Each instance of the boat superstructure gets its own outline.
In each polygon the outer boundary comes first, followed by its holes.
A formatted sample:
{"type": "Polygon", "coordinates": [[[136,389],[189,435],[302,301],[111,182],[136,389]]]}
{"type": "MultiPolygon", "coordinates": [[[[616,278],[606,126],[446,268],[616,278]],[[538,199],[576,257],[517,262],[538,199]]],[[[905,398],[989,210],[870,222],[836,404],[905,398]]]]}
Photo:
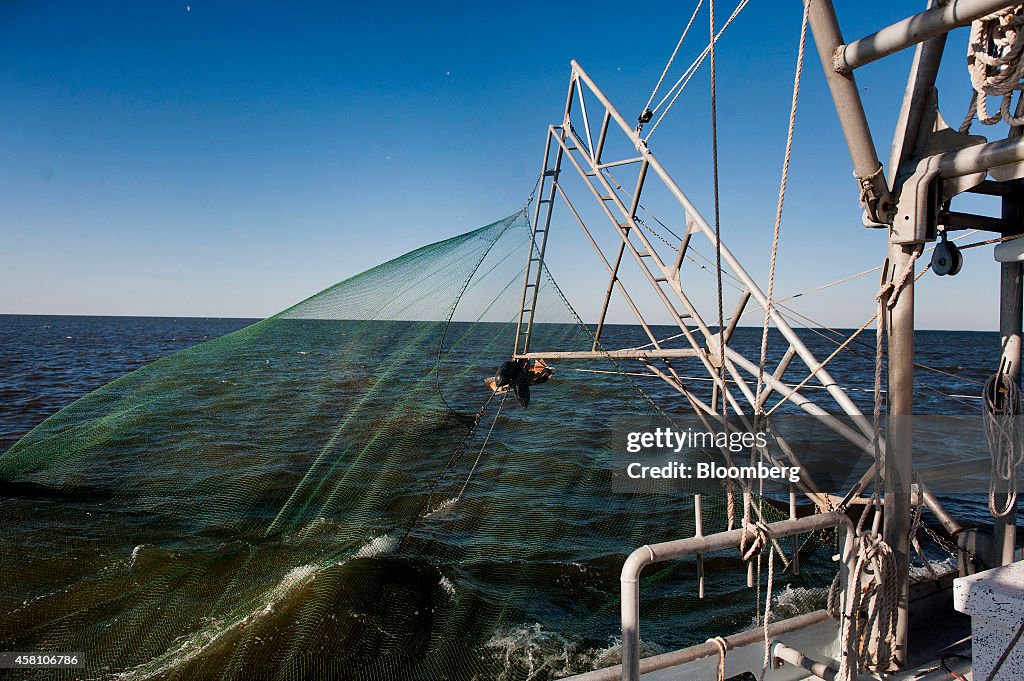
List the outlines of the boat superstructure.
{"type": "MultiPolygon", "coordinates": [[[[1024,191],[1024,111],[1013,95],[1021,86],[1022,7],[1001,0],[953,0],[930,3],[923,11],[856,41],[845,41],[831,0],[806,0],[803,31],[816,48],[850,153],[864,224],[887,241],[876,314],[853,335],[876,327],[876,378],[887,375],[884,411],[876,379],[874,413],[865,413],[829,372],[829,362],[849,341],[827,357],[816,356],[790,324],[772,290],[779,223],[777,218],[769,284],[763,289],[721,240],[717,200],[713,217],[704,217],[650,149],[642,128],[653,119],[648,108],[635,124],[625,119],[581,65],[573,61],[563,118],[547,130],[513,359],[555,361],[614,360],[669,385],[708,428],[767,427],[780,405],[799,408],[872,457],[872,464],[844,495],[817,488],[809,475],[790,488],[790,518],[772,523],[760,522],[751,510],[747,488],[743,518],[726,532],[704,535],[700,530],[701,496],[693,498],[698,530],[694,536],[635,549],[623,565],[621,576],[622,665],[584,674],[579,680],[727,678],[747,671],[771,679],[822,678],[953,678],[971,665],[959,658],[941,666],[940,650],[964,637],[952,623],[928,634],[913,627],[927,613],[952,612],[953,580],[1015,562],[1016,555],[1015,479],[1021,441],[991,440],[992,457],[915,468],[911,417],[914,413],[914,285],[925,263],[938,274],[956,274],[963,259],[950,234],[968,229],[994,233],[1001,276],[999,369],[981,395],[987,419],[1020,415],[1021,275],[1024,191]],[[641,658],[641,572],[649,565],[690,558],[698,562],[696,589],[703,595],[705,554],[757,544],[757,553],[782,559],[792,538],[832,527],[842,534],[834,609],[764,622],[763,626],[681,650],[641,658]],[[590,350],[539,347],[532,331],[554,212],[579,225],[608,276],[590,350]],[[970,131],[970,118],[960,130],[950,129],[938,111],[935,83],[949,31],[973,25],[971,72],[978,118],[1008,124],[1006,137],[992,141],[970,131]],[[855,77],[856,69],[911,47],[915,52],[887,167],[880,162],[855,77]],[[980,471],[994,471],[991,529],[970,528],[954,517],[930,490],[931,483],[980,471]],[[910,567],[921,508],[926,508],[957,543],[960,570],[913,583],[910,567]],[[604,331],[613,298],[628,310],[647,338],[628,347],[609,347],[604,331]],[[763,310],[765,333],[760,355],[732,342],[739,320],[749,307],[763,310]],[[953,211],[950,200],[964,192],[1001,197],[1002,215],[993,217],[953,211]],[[713,267],[718,281],[718,305],[696,302],[688,273],[713,267]],[[650,305],[671,318],[679,332],[665,338],[648,322],[650,305]],[[648,196],[658,192],[672,201],[672,220],[645,209],[648,196]],[[770,362],[765,349],[770,325],[784,346],[770,362]],[[628,284],[622,274],[628,262],[641,274],[639,287],[628,284]],[[989,116],[985,102],[989,95],[1002,98],[1001,112],[989,116]],[[809,498],[815,512],[799,517],[796,497],[809,498]],[[698,242],[715,255],[694,257],[698,242]]],[[[1002,646],[1008,652],[979,674],[979,640],[975,640],[975,678],[1018,678],[1019,632],[1002,646]]],[[[779,437],[777,446],[758,455],[800,467],[800,450],[779,437]]],[[[707,49],[714,84],[714,45],[735,14],[716,32],[713,13],[707,49]]],[[[957,598],[968,599],[972,582],[961,583],[957,598]]],[[[794,115],[800,71],[794,84],[794,115]]]]}

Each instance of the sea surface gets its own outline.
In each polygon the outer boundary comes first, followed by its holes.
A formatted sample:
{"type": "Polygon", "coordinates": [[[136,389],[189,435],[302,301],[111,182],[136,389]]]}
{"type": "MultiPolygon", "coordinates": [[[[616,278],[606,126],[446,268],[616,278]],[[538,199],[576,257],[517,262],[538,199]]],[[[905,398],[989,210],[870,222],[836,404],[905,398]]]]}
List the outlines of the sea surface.
{"type": "MultiPolygon", "coordinates": [[[[441,362],[458,379],[444,385],[428,377],[436,357],[435,326],[399,321],[376,327],[341,321],[325,326],[297,319],[268,333],[235,334],[231,353],[204,353],[205,345],[146,369],[87,399],[69,413],[92,423],[89,450],[43,449],[52,460],[36,461],[16,448],[0,458],[0,513],[4,526],[5,593],[0,598],[0,650],[78,643],[95,663],[84,672],[54,678],[201,678],[215,668],[225,678],[298,678],[311,673],[326,678],[428,678],[423,669],[449,669],[441,679],[553,679],[617,661],[617,573],[624,555],[641,542],[684,536],[693,529],[692,500],[652,496],[639,501],[594,491],[607,487],[595,434],[623,402],[621,378],[563,368],[548,386],[535,387],[529,411],[502,401],[500,418],[491,406],[471,437],[474,444],[440,494],[431,483],[462,440],[481,395],[476,363],[497,366],[508,328],[449,328],[463,349],[441,362]],[[416,402],[418,394],[439,391],[461,417],[416,402]],[[242,368],[268,371],[250,386],[230,378],[242,368]],[[380,432],[400,433],[398,449],[374,442],[380,432]],[[395,360],[395,347],[415,347],[419,341],[429,350],[395,360]],[[342,469],[332,458],[342,436],[349,438],[342,469]],[[294,433],[273,423],[284,412],[298,425],[294,433]],[[239,427],[230,437],[211,437],[227,423],[239,427]],[[388,369],[374,363],[375,353],[392,357],[388,369]],[[356,407],[339,407],[347,393],[358,397],[356,407]],[[394,666],[361,667],[369,657],[394,666]],[[346,414],[367,415],[366,421],[345,422],[346,414]],[[339,338],[349,338],[342,351],[331,351],[339,338]],[[199,452],[190,441],[211,442],[199,452]],[[367,443],[359,455],[349,445],[367,443]]],[[[56,412],[132,371],[251,325],[258,320],[228,319],[0,315],[0,453],[56,412]]],[[[743,564],[734,556],[709,559],[708,602],[692,595],[693,565],[663,570],[645,585],[644,651],[663,651],[752,625],[757,595],[742,586],[743,564]]],[[[916,412],[928,414],[976,414],[980,387],[998,361],[998,337],[995,333],[926,331],[917,333],[916,412]]],[[[832,573],[829,537],[807,548],[802,573],[778,579],[775,611],[787,615],[821,606],[832,573]]],[[[870,414],[874,338],[869,333],[828,365],[836,381],[870,414]]],[[[661,382],[647,382],[626,413],[644,413],[646,399],[678,410],[680,397],[661,382]]],[[[802,337],[819,358],[827,357],[844,331],[802,330],[802,337]]],[[[945,498],[953,510],[980,521],[979,497],[945,498]]],[[[636,342],[637,328],[610,326],[604,332],[609,346],[636,342]]],[[[761,330],[739,328],[735,342],[757,348],[761,330]]],[[[58,438],[67,426],[58,420],[42,436],[58,438]]],[[[720,524],[725,508],[712,500],[709,511],[720,524]]]]}

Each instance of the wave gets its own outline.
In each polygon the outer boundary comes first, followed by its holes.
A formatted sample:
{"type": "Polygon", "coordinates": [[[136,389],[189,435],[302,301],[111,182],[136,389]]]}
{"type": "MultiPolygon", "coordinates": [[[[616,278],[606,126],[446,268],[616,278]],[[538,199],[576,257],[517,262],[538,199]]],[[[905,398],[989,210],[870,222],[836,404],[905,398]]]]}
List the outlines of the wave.
{"type": "MultiPolygon", "coordinates": [[[[171,649],[152,660],[129,670],[116,674],[112,678],[118,681],[133,681],[151,678],[174,669],[198,657],[227,635],[251,624],[273,613],[276,606],[298,589],[315,580],[318,574],[356,559],[381,557],[394,551],[398,544],[398,537],[393,533],[387,533],[371,539],[356,551],[340,560],[335,559],[295,567],[288,572],[272,587],[258,598],[249,601],[249,605],[241,614],[212,620],[208,625],[176,640],[171,649]]],[[[145,547],[141,544],[133,551],[132,562],[145,547]]]]}
{"type": "MultiPolygon", "coordinates": [[[[573,639],[557,632],[545,630],[540,623],[514,625],[496,631],[486,643],[484,649],[491,661],[501,668],[495,680],[559,678],[621,663],[621,637],[612,637],[603,645],[573,639]]],[[[667,648],[641,640],[641,655],[645,657],[666,652],[667,648]]]]}

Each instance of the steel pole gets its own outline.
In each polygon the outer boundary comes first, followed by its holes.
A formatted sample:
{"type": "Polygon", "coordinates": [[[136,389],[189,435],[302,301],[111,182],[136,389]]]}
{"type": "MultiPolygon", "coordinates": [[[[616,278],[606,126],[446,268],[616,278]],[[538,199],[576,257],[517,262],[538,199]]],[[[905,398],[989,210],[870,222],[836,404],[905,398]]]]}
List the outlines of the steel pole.
{"type": "MultiPolygon", "coordinates": [[[[1019,386],[1021,362],[1022,336],[1022,267],[1020,262],[1000,262],[1000,330],[1001,352],[1000,371],[1019,386]]],[[[1008,514],[994,520],[993,565],[1006,565],[1013,562],[1016,545],[1016,508],[1008,514]]],[[[1023,228],[1019,196],[1009,195],[1002,198],[1002,218],[1012,225],[1012,234],[1020,233],[1023,228]]],[[[1007,499],[1005,490],[1001,490],[996,499],[999,506],[1005,505],[1007,499]]],[[[1011,418],[1020,418],[1016,414],[1011,418]]]]}
{"type": "Polygon", "coordinates": [[[834,54],[837,67],[843,71],[850,71],[916,44],[944,34],[953,29],[967,25],[980,18],[1015,4],[1015,0],[955,0],[939,5],[934,5],[924,11],[889,26],[871,35],[844,46],[834,54]]]}
{"type": "MultiPolygon", "coordinates": [[[[887,408],[888,424],[884,462],[884,519],[883,538],[895,555],[899,580],[898,610],[895,652],[896,664],[901,667],[906,663],[908,611],[908,596],[911,507],[912,455],[912,430],[910,421],[913,409],[914,345],[914,277],[911,273],[902,289],[893,291],[889,296],[898,296],[888,315],[888,355],[887,408]]],[[[890,243],[889,258],[891,265],[891,276],[897,283],[908,266],[918,245],[903,245],[890,243]]]]}
{"type": "Polygon", "coordinates": [[[837,68],[835,57],[843,41],[841,32],[831,0],[807,0],[809,25],[814,39],[854,167],[854,172],[861,185],[862,197],[872,193],[876,199],[862,203],[874,222],[891,222],[892,205],[887,184],[884,177],[855,79],[852,73],[841,73],[837,68]]]}
{"type": "MultiPolygon", "coordinates": [[[[644,568],[656,563],[738,547],[747,528],[739,528],[706,536],[695,536],[684,539],[643,546],[633,551],[623,564],[620,575],[620,600],[622,641],[621,648],[621,681],[639,681],[640,676],[639,637],[639,578],[644,568]]],[[[842,527],[852,532],[852,522],[843,512],[834,511],[791,520],[778,521],[767,526],[769,536],[776,539],[799,533],[807,533],[829,528],[842,527]]],[[[851,544],[848,540],[842,555],[840,566],[840,585],[845,589],[848,581],[850,565],[852,559],[851,544]]]]}
{"type": "MultiPolygon", "coordinates": [[[[922,128],[922,120],[929,104],[946,42],[946,33],[917,45],[908,79],[890,154],[889,169],[891,189],[894,195],[899,195],[902,181],[915,171],[910,161],[919,145],[922,128]]],[[[930,0],[929,8],[935,7],[938,0],[930,0]]]]}

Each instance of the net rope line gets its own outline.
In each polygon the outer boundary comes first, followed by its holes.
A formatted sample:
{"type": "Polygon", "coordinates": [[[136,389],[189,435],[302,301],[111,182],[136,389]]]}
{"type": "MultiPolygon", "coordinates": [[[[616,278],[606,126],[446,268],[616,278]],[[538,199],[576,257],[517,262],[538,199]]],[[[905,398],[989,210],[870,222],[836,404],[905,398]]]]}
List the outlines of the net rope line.
{"type": "Polygon", "coordinates": [[[750,0],[740,0],[736,7],[717,35],[713,34],[707,45],[664,96],[655,107],[652,113],[657,112],[671,96],[667,106],[655,122],[651,129],[643,140],[645,144],[649,142],[650,138],[672,108],[690,80],[713,49],[714,44],[721,38],[724,33],[747,5],[750,0]]]}
{"type": "MultiPolygon", "coordinates": [[[[729,396],[727,369],[725,358],[725,336],[723,296],[723,275],[721,251],[721,225],[717,120],[717,77],[716,44],[719,36],[716,32],[716,15],[715,0],[708,0],[709,14],[709,35],[708,52],[709,56],[710,110],[715,246],[716,263],[717,331],[717,350],[719,366],[719,383],[714,387],[721,399],[722,423],[725,435],[729,437],[729,396]]],[[[733,490],[731,482],[727,487],[730,502],[728,506],[728,526],[732,528],[734,521],[734,513],[733,490]]],[[[749,482],[745,482],[743,523],[749,520],[750,487],[749,482]]],[[[670,110],[675,97],[647,135],[648,140],[670,110]]],[[[722,33],[742,7],[746,0],[742,0],[728,22],[722,28],[722,33]]],[[[712,398],[712,410],[717,410],[714,392],[712,398]]]]}
{"type": "MultiPolygon", "coordinates": [[[[821,333],[820,329],[827,330],[842,339],[845,335],[783,303],[799,297],[817,292],[825,289],[880,270],[882,266],[876,266],[852,275],[774,301],[774,306],[782,310],[781,314],[789,321],[833,343],[840,342],[821,333]],[[798,320],[793,317],[800,317],[803,321],[798,320]]],[[[915,361],[916,367],[962,381],[982,386],[983,382],[956,375],[915,361]]],[[[706,262],[712,267],[710,258],[702,254],[699,249],[689,246],[686,258],[698,266],[701,270],[710,272],[710,268],[697,261],[691,252],[706,262]]],[[[960,250],[1020,238],[1024,235],[1012,235],[963,245],[960,250]]],[[[669,242],[665,237],[637,217],[638,224],[655,236],[672,249],[678,251],[678,247],[669,242]]],[[[643,211],[676,238],[680,238],[674,232],[641,204],[637,204],[643,211]]],[[[740,292],[744,290],[742,283],[726,271],[727,282],[733,289],[740,292]]],[[[978,400],[978,396],[960,396],[948,394],[926,384],[922,386],[940,395],[951,398],[964,397],[978,400]]],[[[680,333],[658,339],[658,343],[662,343],[677,339],[685,335],[680,333]]],[[[741,313],[740,317],[763,309],[759,304],[741,313]]],[[[956,241],[978,233],[978,230],[972,230],[951,240],[956,241]]],[[[856,344],[866,347],[871,346],[857,339],[856,344]]],[[[641,349],[651,347],[651,342],[637,347],[641,349]]],[[[846,348],[858,355],[865,356],[849,347],[846,348]]],[[[933,246],[926,249],[926,253],[935,250],[933,246]]],[[[616,186],[620,191],[624,191],[617,181],[616,186]]]]}
{"type": "Polygon", "coordinates": [[[453,503],[457,503],[461,498],[469,484],[474,474],[493,433],[496,424],[509,393],[503,394],[496,410],[494,419],[493,419],[475,460],[463,484],[458,493],[455,497],[453,503]]]}
{"type": "MultiPolygon", "coordinates": [[[[756,389],[754,394],[758,399],[757,404],[761,403],[761,397],[765,367],[767,362],[769,330],[773,308],[775,278],[781,230],[781,225],[791,159],[804,58],[806,41],[808,16],[807,4],[804,4],[799,43],[793,86],[791,106],[787,130],[787,135],[776,210],[769,266],[769,271],[761,341],[756,389]]],[[[757,410],[763,413],[763,406],[757,410]]]]}
{"type": "MultiPolygon", "coordinates": [[[[761,400],[765,367],[767,362],[769,329],[773,307],[775,276],[781,230],[781,224],[791,158],[805,49],[808,17],[807,4],[802,13],[801,26],[793,84],[786,142],[774,223],[764,315],[755,396],[755,421],[763,427],[766,417],[761,400]]],[[[762,666],[759,679],[763,681],[771,662],[769,628],[772,612],[772,595],[775,569],[774,565],[775,547],[768,545],[767,581],[763,619],[764,653],[762,666]]],[[[755,526],[757,540],[753,546],[769,544],[770,532],[763,523],[755,526]]],[[[762,559],[758,550],[757,562],[758,606],[760,603],[760,591],[762,559]]],[[[754,446],[751,450],[751,464],[758,455],[762,464],[766,451],[754,446]]],[[[764,498],[763,478],[760,482],[758,505],[758,514],[763,518],[761,506],[764,498]]],[[[717,266],[721,271],[720,252],[720,241],[716,239],[716,247],[718,258],[717,266]]],[[[721,316],[721,282],[719,278],[719,313],[721,316]]],[[[747,532],[746,527],[740,543],[742,549],[747,532]]]]}
{"type": "MultiPolygon", "coordinates": [[[[876,266],[853,275],[775,301],[774,306],[780,310],[780,314],[790,322],[836,344],[842,342],[821,333],[821,328],[834,334],[840,339],[846,339],[845,335],[834,329],[797,311],[783,302],[827,288],[880,270],[882,266],[876,266]]],[[[962,381],[983,386],[982,382],[947,372],[915,361],[916,367],[962,381]]],[[[711,261],[696,248],[689,246],[686,258],[695,264],[703,271],[710,272],[710,268],[697,261],[690,252],[703,259],[710,265],[711,261]]],[[[637,223],[675,251],[679,249],[662,235],[638,218],[637,223]]],[[[955,399],[962,397],[973,399],[981,399],[976,396],[965,396],[949,394],[926,384],[919,384],[924,388],[944,397],[955,399]]],[[[960,248],[969,248],[1018,238],[1022,235],[1009,236],[965,245],[960,248]]],[[[741,283],[727,272],[725,277],[734,279],[727,282],[735,291],[744,291],[741,283]]],[[[679,333],[657,340],[662,343],[677,339],[685,334],[679,333]]],[[[644,208],[645,212],[669,232],[676,236],[666,225],[644,208]]],[[[759,305],[740,313],[740,317],[762,309],[759,305]]],[[[867,357],[847,344],[846,349],[860,356],[867,357]]],[[[953,241],[975,234],[977,229],[957,237],[953,241]]],[[[871,346],[855,338],[855,343],[867,347],[871,346]]],[[[651,342],[637,347],[641,349],[651,347],[651,342]]],[[[934,245],[925,251],[927,252],[934,250],[934,245]]],[[[623,191],[621,186],[616,183],[619,190],[623,191]]],[[[819,386],[808,386],[814,388],[819,386]]]]}
{"type": "MultiPolygon", "coordinates": [[[[717,349],[721,384],[722,414],[726,416],[728,410],[726,396],[728,389],[725,359],[724,315],[723,298],[723,280],[721,252],[721,234],[717,124],[717,85],[715,15],[715,0],[709,0],[709,31],[710,39],[709,48],[711,135],[714,218],[716,269],[717,318],[718,324],[717,334],[718,338],[717,349]]],[[[728,434],[728,422],[727,417],[722,423],[728,434]]],[[[717,409],[717,405],[713,404],[713,408],[717,409]]]]}
{"type": "Polygon", "coordinates": [[[699,0],[664,68],[647,101],[638,120],[637,133],[639,137],[646,115],[655,113],[650,108],[655,97],[670,69],[699,11],[703,4],[704,0],[699,0]]]}
{"type": "MultiPolygon", "coordinates": [[[[434,369],[436,387],[438,395],[445,407],[453,414],[461,416],[467,416],[454,409],[447,401],[441,388],[440,375],[440,365],[444,349],[444,342],[459,304],[463,296],[473,281],[477,272],[491,251],[493,247],[515,221],[521,216],[525,216],[536,189],[536,184],[526,204],[518,213],[506,220],[506,225],[496,235],[488,247],[484,250],[479,259],[464,282],[452,305],[442,331],[438,344],[437,356],[434,369]]],[[[495,266],[502,264],[500,260],[495,266]]]]}
{"type": "MultiPolygon", "coordinates": [[[[842,343],[824,360],[818,363],[816,367],[787,395],[781,398],[772,409],[766,413],[770,415],[815,377],[817,369],[823,368],[843,350],[847,348],[871,323],[881,319],[883,310],[876,312],[842,343]]],[[[876,350],[875,367],[876,383],[884,365],[883,356],[876,350]]],[[[931,267],[926,265],[914,278],[914,282],[921,278],[931,267]]],[[[917,260],[916,254],[911,262],[911,275],[913,275],[913,262],[917,260]]],[[[881,389],[880,384],[874,390],[877,394],[881,389]]],[[[901,278],[901,286],[906,284],[905,278],[901,278]]],[[[875,401],[879,402],[877,396],[875,401]]]]}

